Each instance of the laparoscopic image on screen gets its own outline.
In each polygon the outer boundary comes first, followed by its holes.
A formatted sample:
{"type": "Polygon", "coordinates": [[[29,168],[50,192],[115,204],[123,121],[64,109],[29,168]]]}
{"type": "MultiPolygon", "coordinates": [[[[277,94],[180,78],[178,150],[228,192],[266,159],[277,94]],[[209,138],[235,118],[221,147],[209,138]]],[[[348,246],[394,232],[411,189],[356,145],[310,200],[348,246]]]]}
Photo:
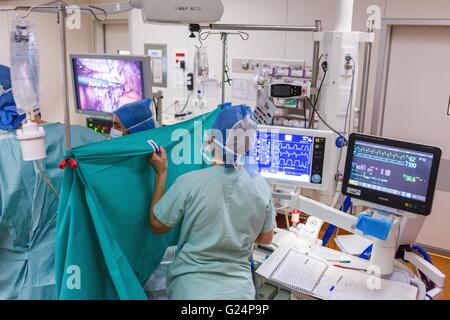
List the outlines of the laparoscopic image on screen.
{"type": "Polygon", "coordinates": [[[88,111],[112,113],[122,105],[139,100],[144,98],[143,77],[143,65],[141,61],[130,60],[106,59],[77,58],[73,60],[77,95],[78,108],[82,111],[88,111]]]}

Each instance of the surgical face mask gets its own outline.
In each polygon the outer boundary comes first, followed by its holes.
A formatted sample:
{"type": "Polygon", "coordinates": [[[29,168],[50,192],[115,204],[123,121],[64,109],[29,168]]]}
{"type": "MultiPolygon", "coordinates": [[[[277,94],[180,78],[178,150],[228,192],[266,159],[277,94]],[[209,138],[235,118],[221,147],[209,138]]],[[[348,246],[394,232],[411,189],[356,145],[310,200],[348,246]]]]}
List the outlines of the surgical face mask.
{"type": "Polygon", "coordinates": [[[115,128],[111,128],[110,135],[110,139],[118,138],[123,136],[123,132],[116,129],[115,128]]]}

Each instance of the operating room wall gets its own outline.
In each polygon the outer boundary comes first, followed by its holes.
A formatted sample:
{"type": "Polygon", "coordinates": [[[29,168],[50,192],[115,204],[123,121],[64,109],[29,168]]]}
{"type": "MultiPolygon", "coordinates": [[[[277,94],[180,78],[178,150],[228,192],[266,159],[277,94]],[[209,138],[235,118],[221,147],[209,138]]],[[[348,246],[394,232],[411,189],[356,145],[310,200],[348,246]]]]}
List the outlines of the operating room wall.
{"type": "MultiPolygon", "coordinates": [[[[429,0],[425,1],[421,0],[354,0],[353,30],[358,31],[364,31],[367,27],[367,8],[372,5],[376,5],[380,7],[381,11],[381,18],[398,19],[448,19],[450,16],[450,1],[446,0],[429,0]]],[[[376,74],[379,58],[378,58],[380,46],[379,47],[380,30],[375,30],[375,42],[373,45],[372,53],[371,70],[369,80],[366,117],[365,122],[365,132],[370,133],[373,109],[376,74]]],[[[356,107],[360,107],[360,102],[358,98],[356,107]]],[[[358,83],[358,95],[360,92],[360,83],[358,83]]],[[[361,60],[363,52],[361,47],[360,55],[361,60]]]]}
{"type": "MultiPolygon", "coordinates": [[[[326,29],[330,29],[334,25],[335,13],[335,1],[323,0],[245,0],[223,0],[225,10],[221,23],[271,24],[278,25],[314,25],[315,19],[322,19],[326,29]]],[[[250,38],[246,41],[241,40],[238,36],[230,35],[229,40],[228,60],[231,67],[233,58],[287,59],[306,60],[307,64],[311,65],[313,49],[313,33],[265,32],[249,32],[250,38]]],[[[192,70],[193,57],[197,40],[189,38],[189,34],[186,26],[173,26],[149,24],[143,24],[140,12],[135,10],[130,15],[130,27],[131,47],[134,54],[144,54],[144,43],[155,43],[168,44],[168,88],[162,89],[166,98],[164,105],[169,108],[173,98],[186,98],[186,91],[173,88],[173,75],[170,56],[175,49],[188,49],[188,70],[192,70]]],[[[207,46],[210,66],[210,76],[221,82],[222,50],[220,35],[211,35],[202,45],[207,46]]],[[[221,102],[220,91],[216,98],[206,98],[208,107],[213,108],[221,102]]],[[[244,103],[251,104],[255,101],[233,99],[233,103],[244,103]]],[[[226,88],[226,101],[231,100],[231,87],[226,88]]],[[[232,76],[238,78],[253,78],[253,76],[238,75],[234,74],[232,76]]]]}

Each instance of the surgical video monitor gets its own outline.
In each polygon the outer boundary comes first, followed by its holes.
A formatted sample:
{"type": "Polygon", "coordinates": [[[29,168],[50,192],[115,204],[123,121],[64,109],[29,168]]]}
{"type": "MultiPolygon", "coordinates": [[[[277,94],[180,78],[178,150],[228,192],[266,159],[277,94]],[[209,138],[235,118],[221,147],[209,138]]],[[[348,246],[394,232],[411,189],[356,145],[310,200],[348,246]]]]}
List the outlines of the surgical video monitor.
{"type": "Polygon", "coordinates": [[[357,134],[353,134],[350,136],[342,190],[343,194],[369,202],[386,206],[392,208],[423,215],[429,215],[431,212],[441,154],[441,149],[435,147],[357,134]]]}
{"type": "Polygon", "coordinates": [[[80,113],[99,116],[109,116],[122,105],[143,99],[152,97],[150,58],[145,56],[103,55],[70,55],[73,79],[76,111],[80,113]]]}
{"type": "Polygon", "coordinates": [[[331,158],[336,148],[334,145],[334,134],[328,131],[312,130],[292,128],[265,126],[258,126],[255,148],[252,154],[252,158],[255,162],[261,175],[270,183],[275,184],[301,187],[320,190],[326,190],[334,178],[331,158]]]}

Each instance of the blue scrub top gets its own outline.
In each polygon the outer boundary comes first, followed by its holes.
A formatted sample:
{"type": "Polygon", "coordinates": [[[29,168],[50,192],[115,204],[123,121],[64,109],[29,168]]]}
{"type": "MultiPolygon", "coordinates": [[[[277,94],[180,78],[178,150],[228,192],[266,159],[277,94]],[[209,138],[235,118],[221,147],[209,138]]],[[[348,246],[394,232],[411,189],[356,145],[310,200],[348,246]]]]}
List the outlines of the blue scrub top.
{"type": "Polygon", "coordinates": [[[181,230],[176,257],[168,272],[168,290],[170,299],[181,300],[189,299],[198,300],[216,300],[255,299],[255,291],[251,273],[250,257],[253,244],[260,234],[272,231],[275,226],[275,214],[270,187],[261,176],[251,178],[245,169],[227,169],[218,165],[210,168],[192,172],[178,178],[154,208],[155,215],[160,222],[169,227],[173,227],[181,223],[181,230]]]}

